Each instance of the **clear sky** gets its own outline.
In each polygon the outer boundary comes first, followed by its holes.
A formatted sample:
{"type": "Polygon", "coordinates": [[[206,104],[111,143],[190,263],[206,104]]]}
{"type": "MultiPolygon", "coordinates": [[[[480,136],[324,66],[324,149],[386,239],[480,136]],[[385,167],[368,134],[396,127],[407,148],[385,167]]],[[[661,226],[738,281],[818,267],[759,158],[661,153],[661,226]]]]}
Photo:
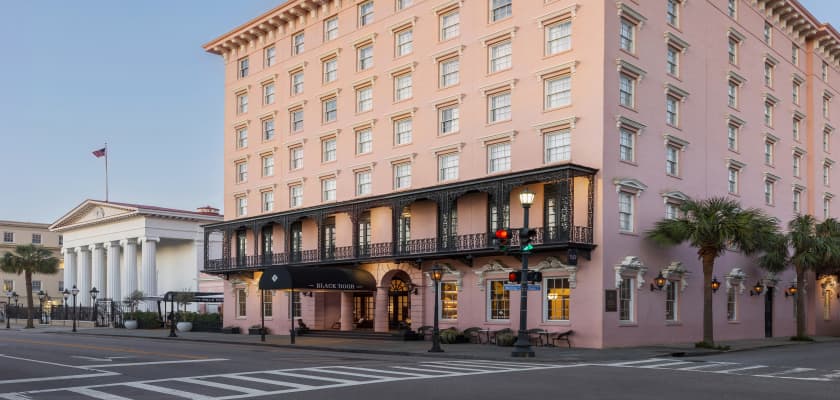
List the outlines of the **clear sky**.
{"type": "MultiPolygon", "coordinates": [[[[51,223],[87,198],[104,199],[104,159],[96,159],[90,152],[109,142],[110,200],[188,209],[208,204],[222,207],[223,65],[221,58],[204,52],[201,45],[281,3],[283,0],[153,0],[131,1],[97,0],[5,0],[0,11],[0,37],[6,38],[0,54],[0,195],[0,219],[51,223]]],[[[816,17],[840,28],[840,3],[836,0],[800,0],[816,17]]]]}

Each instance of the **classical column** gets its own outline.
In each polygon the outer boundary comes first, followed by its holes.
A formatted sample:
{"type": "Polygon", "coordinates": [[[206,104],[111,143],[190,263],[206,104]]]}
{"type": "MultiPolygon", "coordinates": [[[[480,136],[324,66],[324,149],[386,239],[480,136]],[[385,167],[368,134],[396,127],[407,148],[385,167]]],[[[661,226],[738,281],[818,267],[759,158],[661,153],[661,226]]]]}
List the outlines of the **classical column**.
{"type": "Polygon", "coordinates": [[[145,237],[140,239],[142,246],[140,284],[140,290],[148,297],[158,296],[156,261],[156,249],[159,238],[151,237],[145,237]]]}
{"type": "Polygon", "coordinates": [[[65,248],[64,251],[64,288],[68,290],[72,289],[73,285],[76,285],[77,281],[77,263],[76,250],[72,248],[65,248]]]}
{"type": "Polygon", "coordinates": [[[130,296],[134,291],[138,290],[137,273],[137,240],[133,238],[119,241],[123,248],[123,267],[124,269],[122,282],[123,286],[121,291],[124,297],[130,296]]]}
{"type": "Polygon", "coordinates": [[[353,322],[354,294],[351,292],[341,292],[340,319],[340,327],[342,331],[351,331],[353,328],[353,322]]]}
{"type": "Polygon", "coordinates": [[[105,250],[102,243],[98,243],[91,246],[92,248],[92,275],[91,284],[98,290],[100,294],[98,298],[102,298],[106,293],[106,271],[105,250]]]}
{"type": "Polygon", "coordinates": [[[77,250],[78,272],[76,284],[79,291],[77,298],[78,305],[89,306],[91,303],[90,299],[91,279],[91,255],[89,246],[80,246],[77,250]]]}
{"type": "Polygon", "coordinates": [[[113,241],[104,244],[107,250],[107,285],[106,298],[109,298],[116,302],[122,302],[121,284],[120,263],[120,254],[121,248],[118,241],[113,241]]]}
{"type": "Polygon", "coordinates": [[[388,307],[389,298],[388,297],[389,287],[378,287],[376,292],[375,299],[374,322],[374,332],[389,332],[388,307]]]}

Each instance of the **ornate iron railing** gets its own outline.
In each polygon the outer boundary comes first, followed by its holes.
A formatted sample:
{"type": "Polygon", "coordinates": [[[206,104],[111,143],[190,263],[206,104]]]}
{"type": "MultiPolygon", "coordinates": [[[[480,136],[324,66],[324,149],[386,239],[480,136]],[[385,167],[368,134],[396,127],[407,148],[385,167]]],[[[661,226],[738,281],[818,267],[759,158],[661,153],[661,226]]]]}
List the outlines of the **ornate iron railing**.
{"type": "MultiPolygon", "coordinates": [[[[287,253],[271,253],[255,256],[244,256],[209,260],[204,270],[211,273],[239,270],[249,270],[258,269],[273,265],[302,264],[311,264],[353,260],[360,261],[435,254],[467,254],[477,251],[492,251],[494,243],[491,236],[485,232],[436,238],[423,238],[393,243],[389,242],[366,244],[355,246],[347,246],[304,250],[287,253]]],[[[565,230],[555,227],[535,227],[536,234],[532,242],[539,251],[539,246],[580,244],[587,245],[593,244],[593,228],[581,226],[575,226],[565,230]]],[[[514,234],[510,241],[513,248],[520,245],[518,234],[514,234]]]]}

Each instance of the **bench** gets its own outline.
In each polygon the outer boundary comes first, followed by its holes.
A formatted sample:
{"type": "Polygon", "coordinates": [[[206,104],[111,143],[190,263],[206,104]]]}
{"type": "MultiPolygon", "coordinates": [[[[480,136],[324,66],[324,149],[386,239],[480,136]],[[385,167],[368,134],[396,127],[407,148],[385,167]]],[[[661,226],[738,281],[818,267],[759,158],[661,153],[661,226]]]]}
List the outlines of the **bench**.
{"type": "Polygon", "coordinates": [[[571,348],[570,337],[573,332],[573,330],[566,330],[568,331],[554,333],[550,335],[551,341],[551,343],[556,345],[555,341],[556,342],[561,341],[566,341],[567,343],[568,348],[571,348]]]}

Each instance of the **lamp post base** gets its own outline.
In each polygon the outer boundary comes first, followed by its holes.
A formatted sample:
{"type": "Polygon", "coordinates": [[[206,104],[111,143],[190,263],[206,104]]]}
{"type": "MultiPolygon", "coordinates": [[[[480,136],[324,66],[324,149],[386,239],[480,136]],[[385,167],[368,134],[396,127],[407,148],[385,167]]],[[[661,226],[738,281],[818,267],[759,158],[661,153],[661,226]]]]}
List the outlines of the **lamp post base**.
{"type": "Polygon", "coordinates": [[[535,352],[528,346],[526,347],[522,347],[524,348],[517,347],[512,351],[511,355],[512,357],[525,358],[531,358],[535,357],[535,352]]]}

